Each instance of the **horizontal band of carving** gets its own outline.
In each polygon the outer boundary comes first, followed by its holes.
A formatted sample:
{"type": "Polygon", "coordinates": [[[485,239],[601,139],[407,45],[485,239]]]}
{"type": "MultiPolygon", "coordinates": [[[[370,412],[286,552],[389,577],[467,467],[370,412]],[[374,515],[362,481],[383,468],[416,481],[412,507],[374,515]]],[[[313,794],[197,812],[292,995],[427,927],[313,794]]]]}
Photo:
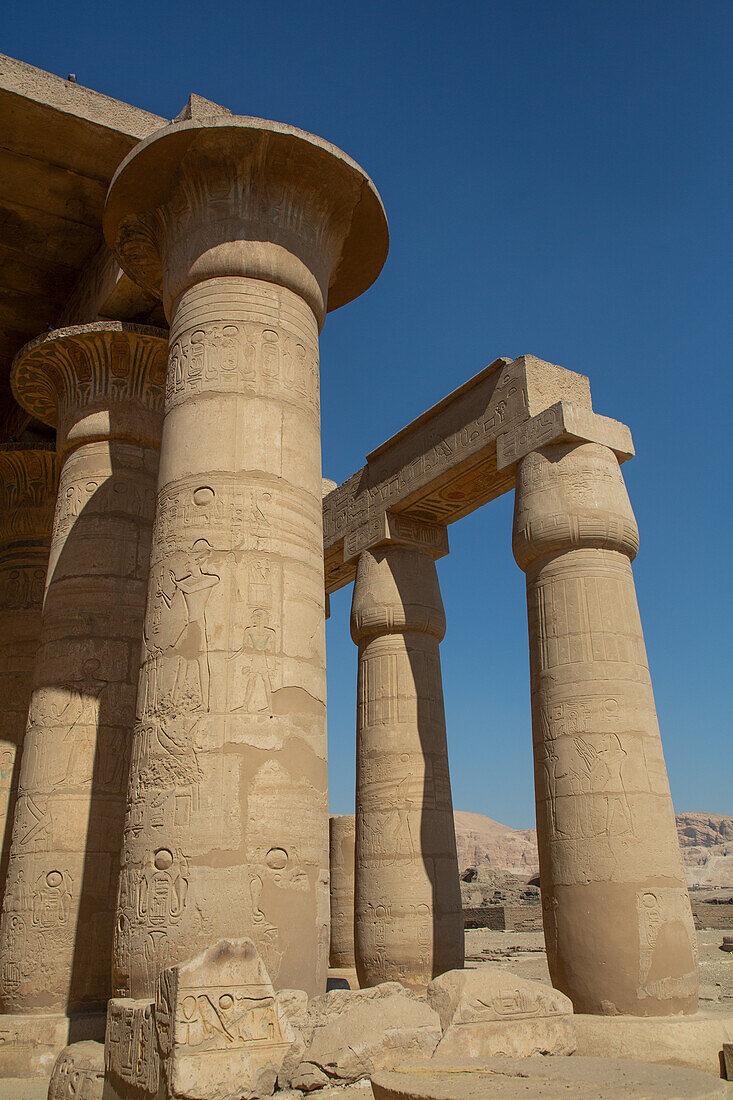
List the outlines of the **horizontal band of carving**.
{"type": "Polygon", "coordinates": [[[286,290],[253,280],[221,278],[198,285],[185,294],[176,312],[172,329],[166,392],[167,409],[200,392],[219,392],[291,399],[300,405],[304,402],[317,410],[319,405],[318,341],[315,318],[303,301],[286,290]]]}

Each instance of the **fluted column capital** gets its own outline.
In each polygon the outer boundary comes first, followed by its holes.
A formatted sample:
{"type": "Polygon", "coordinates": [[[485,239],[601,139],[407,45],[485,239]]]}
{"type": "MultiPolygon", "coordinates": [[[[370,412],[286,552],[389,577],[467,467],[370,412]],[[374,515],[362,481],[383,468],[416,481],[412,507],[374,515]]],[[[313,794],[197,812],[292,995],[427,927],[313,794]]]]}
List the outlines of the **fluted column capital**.
{"type": "Polygon", "coordinates": [[[563,442],[549,445],[531,452],[521,459],[517,471],[513,535],[513,552],[518,565],[525,571],[536,561],[556,553],[581,548],[596,548],[620,551],[632,561],[638,551],[639,541],[638,530],[617,457],[611,449],[600,444],[563,442]]]}
{"type": "Polygon", "coordinates": [[[93,324],[58,329],[35,339],[23,347],[14,360],[11,375],[12,390],[20,404],[39,419],[57,429],[57,444],[61,457],[83,443],[115,439],[151,446],[159,446],[162,417],[168,341],[165,330],[119,322],[97,322],[93,324]]]}
{"type": "Polygon", "coordinates": [[[371,180],[355,161],[327,141],[290,126],[252,117],[224,115],[173,123],[138,144],[121,164],[110,185],[104,218],[105,238],[126,273],[141,285],[161,295],[169,319],[178,299],[187,289],[206,279],[225,276],[245,276],[283,285],[306,300],[321,326],[326,312],[351,301],[370,286],[382,269],[388,249],[388,230],[381,200],[371,180]]]}
{"type": "Polygon", "coordinates": [[[47,547],[51,531],[58,481],[58,462],[55,446],[48,444],[11,443],[0,446],[0,549],[16,543],[31,544],[39,542],[47,547]]]}

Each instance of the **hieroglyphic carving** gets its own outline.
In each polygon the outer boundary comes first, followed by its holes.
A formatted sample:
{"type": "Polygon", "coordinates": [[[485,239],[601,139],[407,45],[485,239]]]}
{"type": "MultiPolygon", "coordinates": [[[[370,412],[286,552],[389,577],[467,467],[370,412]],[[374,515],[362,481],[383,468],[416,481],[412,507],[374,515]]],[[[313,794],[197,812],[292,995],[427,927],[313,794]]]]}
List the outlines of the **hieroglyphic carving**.
{"type": "Polygon", "coordinates": [[[63,1050],[59,1055],[54,1065],[48,1092],[47,1100],[100,1100],[104,1086],[104,1052],[101,1044],[96,1042],[77,1042],[63,1050]]]}
{"type": "Polygon", "coordinates": [[[166,390],[166,404],[169,409],[194,394],[208,391],[246,393],[249,385],[255,393],[275,393],[283,399],[303,399],[317,411],[319,403],[317,350],[305,332],[297,328],[292,332],[277,331],[256,321],[258,311],[254,303],[248,309],[243,301],[240,315],[225,322],[209,324],[182,333],[171,345],[170,366],[166,390]]]}
{"type": "Polygon", "coordinates": [[[0,896],[6,878],[11,827],[17,798],[20,768],[20,751],[24,739],[32,687],[33,670],[41,633],[41,615],[58,474],[55,448],[12,444],[0,448],[0,676],[0,695],[3,701],[3,716],[0,722],[0,838],[4,838],[0,859],[0,896]]]}
{"type": "Polygon", "coordinates": [[[639,960],[639,995],[642,999],[652,997],[663,1001],[672,998],[695,996],[697,989],[698,950],[687,890],[683,888],[666,888],[656,886],[638,893],[637,898],[638,930],[640,947],[639,960]]]}
{"type": "MultiPolygon", "coordinates": [[[[271,866],[280,836],[263,845],[253,806],[271,777],[275,789],[262,810],[270,816],[281,800],[290,805],[317,782],[316,804],[325,824],[325,773],[310,757],[322,739],[322,551],[320,539],[320,471],[313,459],[292,455],[282,434],[282,417],[296,418],[303,441],[318,439],[317,405],[298,394],[298,370],[288,367],[288,342],[295,334],[318,362],[314,322],[303,305],[282,290],[237,291],[226,281],[200,285],[181,303],[172,331],[166,406],[172,423],[190,419],[192,434],[200,431],[201,410],[221,401],[252,429],[243,436],[217,421],[206,440],[207,468],[162,482],[158,495],[125,827],[125,842],[114,952],[117,990],[149,994],[157,969],[194,950],[202,923],[233,933],[231,906],[239,906],[272,974],[282,981],[286,966],[306,968],[293,918],[306,891],[315,914],[317,892],[327,901],[327,881],[315,867],[314,818],[310,811],[283,824],[284,867],[271,866]],[[151,932],[142,913],[129,899],[152,849],[163,845],[186,861],[187,901],[176,921],[171,915],[151,932]],[[304,770],[278,768],[269,779],[263,750],[276,756],[294,738],[288,753],[305,753],[304,770]],[[239,851],[238,901],[223,905],[232,870],[215,853],[239,851]],[[277,336],[250,340],[242,311],[277,336]],[[271,438],[263,445],[252,409],[260,409],[265,426],[273,415],[271,438]],[[216,308],[216,324],[198,323],[194,317],[216,308]],[[243,447],[242,472],[226,472],[243,447]],[[303,477],[318,481],[318,495],[303,487],[303,477]],[[223,885],[201,887],[212,876],[223,885]],[[290,628],[286,622],[286,606],[293,608],[290,628]]],[[[192,435],[187,432],[175,446],[189,448],[192,435]]]]}
{"type": "Polygon", "coordinates": [[[153,1097],[157,1094],[160,1080],[160,1064],[153,1003],[113,997],[108,1003],[105,1045],[105,1069],[108,1074],[153,1097]]]}

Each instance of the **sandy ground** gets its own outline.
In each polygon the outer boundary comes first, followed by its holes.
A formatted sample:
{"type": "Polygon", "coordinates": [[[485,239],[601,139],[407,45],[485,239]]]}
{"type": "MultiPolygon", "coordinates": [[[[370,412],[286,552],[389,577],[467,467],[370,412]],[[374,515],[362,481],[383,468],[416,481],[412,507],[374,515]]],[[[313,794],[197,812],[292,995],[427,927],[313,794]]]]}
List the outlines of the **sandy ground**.
{"type": "MultiPolygon", "coordinates": [[[[503,932],[484,929],[466,931],[466,966],[475,966],[488,962],[495,962],[521,977],[550,983],[542,932],[503,932]]],[[[700,1006],[709,1011],[719,1010],[733,1013],[733,953],[720,950],[724,935],[733,935],[733,926],[729,929],[699,930],[698,935],[700,958],[700,1006]]]]}

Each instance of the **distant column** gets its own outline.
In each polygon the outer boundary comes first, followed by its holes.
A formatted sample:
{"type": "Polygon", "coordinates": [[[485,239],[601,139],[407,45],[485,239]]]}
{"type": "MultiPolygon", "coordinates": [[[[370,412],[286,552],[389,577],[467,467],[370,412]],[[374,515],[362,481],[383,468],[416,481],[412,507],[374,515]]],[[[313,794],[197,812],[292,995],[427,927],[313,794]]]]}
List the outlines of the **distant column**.
{"type": "Polygon", "coordinates": [[[330,838],[330,966],[334,968],[354,968],[354,864],[355,842],[355,815],[330,816],[329,824],[330,838]]]}
{"type": "Polygon", "coordinates": [[[638,532],[617,459],[611,449],[592,443],[545,446],[521,459],[517,474],[513,546],[516,560],[527,576],[527,590],[537,822],[546,947],[553,984],[572,998],[577,1012],[647,1016],[694,1012],[697,1004],[697,947],[656,714],[631,565],[638,548],[638,532]]]}
{"type": "Polygon", "coordinates": [[[0,697],[2,704],[0,717],[0,899],[5,885],[21,757],[20,751],[25,733],[31,694],[33,668],[40,639],[41,613],[58,476],[55,446],[20,443],[0,446],[0,697]]]}
{"type": "Polygon", "coordinates": [[[355,949],[357,976],[362,987],[393,980],[422,989],[439,973],[464,966],[463,925],[448,760],[439,650],[446,629],[434,558],[448,552],[446,531],[399,517],[389,517],[389,541],[362,550],[359,556],[351,613],[351,634],[358,647],[355,879],[355,949]]]}
{"type": "Polygon", "coordinates": [[[205,941],[249,935],[255,940],[275,987],[325,991],[329,941],[324,595],[318,337],[327,311],[356,297],[376,278],[387,252],[386,223],[378,195],[361,169],[332,145],[288,126],[224,114],[170,125],[138,144],[119,168],[108,193],[104,231],[125,272],[161,295],[171,323],[165,414],[130,791],[119,892],[114,984],[121,994],[150,996],[160,970],[197,954],[205,941]]]}
{"type": "Polygon", "coordinates": [[[0,994],[5,1013],[73,1015],[103,1011],[109,992],[116,878],[123,827],[128,760],[140,650],[161,421],[166,342],[162,331],[110,322],[57,330],[27,345],[15,359],[12,380],[17,399],[40,419],[57,426],[61,469],[34,682],[24,746],[0,936],[0,994]]]}

